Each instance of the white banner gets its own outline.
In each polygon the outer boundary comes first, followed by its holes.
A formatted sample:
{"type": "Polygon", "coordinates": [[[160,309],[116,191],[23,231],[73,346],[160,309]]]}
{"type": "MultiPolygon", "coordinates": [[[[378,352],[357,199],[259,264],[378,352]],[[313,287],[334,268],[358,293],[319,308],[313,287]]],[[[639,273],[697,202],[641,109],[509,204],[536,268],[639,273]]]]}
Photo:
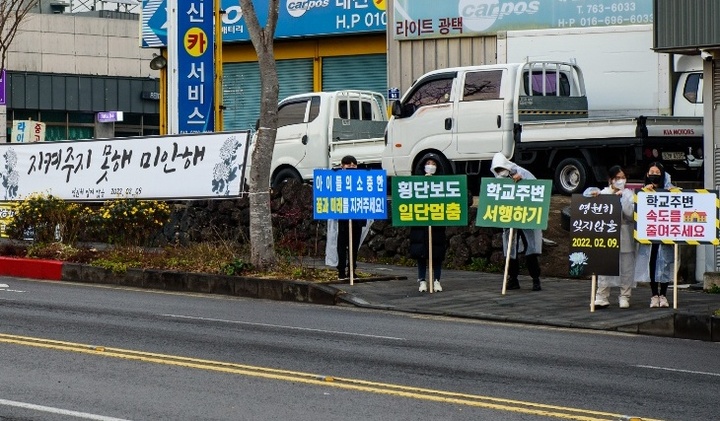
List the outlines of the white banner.
{"type": "Polygon", "coordinates": [[[718,200],[717,191],[707,190],[684,190],[680,191],[666,190],[652,191],[638,190],[636,198],[636,222],[635,239],[641,243],[658,242],[668,243],[707,244],[719,245],[718,234],[718,200]]]}
{"type": "Polygon", "coordinates": [[[67,200],[79,201],[84,200],[100,201],[119,198],[164,199],[217,198],[238,197],[244,184],[249,131],[240,132],[206,133],[189,135],[138,137],[77,141],[15,144],[0,144],[0,200],[21,200],[34,193],[45,193],[67,200]]]}

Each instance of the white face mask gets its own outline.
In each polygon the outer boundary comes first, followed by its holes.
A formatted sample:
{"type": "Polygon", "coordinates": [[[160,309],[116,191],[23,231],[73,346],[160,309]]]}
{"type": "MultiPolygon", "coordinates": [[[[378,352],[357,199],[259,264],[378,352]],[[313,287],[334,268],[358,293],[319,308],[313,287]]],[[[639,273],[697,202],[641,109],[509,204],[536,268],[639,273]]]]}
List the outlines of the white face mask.
{"type": "Polygon", "coordinates": [[[502,169],[504,170],[497,171],[497,175],[501,178],[504,178],[509,176],[510,175],[510,171],[506,169],[502,169]]]}
{"type": "Polygon", "coordinates": [[[436,166],[434,165],[425,165],[425,173],[428,174],[435,174],[436,170],[436,166]]]}
{"type": "Polygon", "coordinates": [[[617,189],[622,189],[625,187],[626,181],[625,179],[618,179],[613,181],[613,186],[617,189]]]}

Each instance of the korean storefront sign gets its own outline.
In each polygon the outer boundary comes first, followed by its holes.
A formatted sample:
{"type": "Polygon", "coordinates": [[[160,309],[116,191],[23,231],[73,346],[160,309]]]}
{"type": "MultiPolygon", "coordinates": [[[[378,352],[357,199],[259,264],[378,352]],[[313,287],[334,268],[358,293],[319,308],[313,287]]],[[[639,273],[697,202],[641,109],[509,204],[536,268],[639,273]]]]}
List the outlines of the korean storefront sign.
{"type": "Polygon", "coordinates": [[[699,190],[677,190],[670,191],[664,190],[652,191],[638,190],[636,194],[636,224],[635,237],[638,242],[645,243],[660,242],[664,243],[703,244],[718,245],[718,200],[717,191],[699,190]]]}
{"type": "Polygon", "coordinates": [[[314,218],[319,220],[336,219],[387,219],[387,195],[386,174],[385,170],[343,169],[315,169],[313,173],[313,190],[314,218]]]}
{"type": "Polygon", "coordinates": [[[45,123],[31,120],[13,120],[12,125],[11,137],[10,141],[14,143],[39,142],[44,142],[45,140],[46,127],[45,123]]]}
{"type": "MultiPolygon", "coordinates": [[[[275,38],[283,38],[340,34],[350,34],[371,32],[384,33],[387,25],[386,0],[288,0],[281,2],[275,38]]],[[[142,31],[142,47],[162,47],[167,45],[167,34],[166,30],[168,18],[167,10],[168,0],[143,0],[141,25],[142,31]]],[[[222,34],[223,42],[249,41],[250,37],[240,5],[238,0],[221,0],[222,11],[222,34]]],[[[267,2],[254,1],[255,8],[260,26],[265,26],[267,19],[267,2]]]]}
{"type": "Polygon", "coordinates": [[[468,201],[467,178],[463,175],[454,175],[452,176],[416,176],[392,177],[392,220],[393,226],[468,226],[468,201]]]}
{"type": "Polygon", "coordinates": [[[547,229],[552,184],[551,180],[521,180],[516,182],[509,178],[482,178],[480,190],[476,223],[477,226],[530,229],[547,229]]]}
{"type": "Polygon", "coordinates": [[[188,0],[177,2],[178,11],[177,16],[178,45],[177,52],[177,133],[181,134],[190,133],[211,132],[215,130],[214,111],[214,45],[215,39],[213,6],[215,0],[188,0]]]}
{"type": "Polygon", "coordinates": [[[394,8],[394,22],[390,23],[394,39],[399,40],[426,38],[441,38],[494,35],[502,31],[530,29],[619,26],[624,25],[653,24],[653,0],[637,0],[621,2],[614,0],[588,0],[558,1],[540,0],[518,1],[492,0],[395,0],[393,4],[394,8]]]}
{"type": "Polygon", "coordinates": [[[569,260],[569,276],[578,277],[589,274],[615,276],[619,275],[619,264],[621,213],[620,197],[616,195],[600,195],[593,197],[586,197],[576,193],[572,198],[570,211],[571,223],[570,227],[571,237],[569,260]]]}
{"type": "Polygon", "coordinates": [[[46,193],[65,200],[105,200],[131,197],[145,199],[181,199],[235,197],[239,195],[243,184],[249,131],[193,135],[137,137],[126,138],[60,142],[0,144],[0,178],[4,181],[0,190],[0,201],[21,200],[34,193],[46,193]]]}

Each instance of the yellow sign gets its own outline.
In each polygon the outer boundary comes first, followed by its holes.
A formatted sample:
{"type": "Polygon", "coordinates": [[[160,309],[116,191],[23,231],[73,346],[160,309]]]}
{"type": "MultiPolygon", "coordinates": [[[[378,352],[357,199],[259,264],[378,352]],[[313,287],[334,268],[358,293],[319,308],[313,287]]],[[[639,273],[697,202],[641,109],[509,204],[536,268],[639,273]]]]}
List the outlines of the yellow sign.
{"type": "Polygon", "coordinates": [[[0,203],[0,238],[9,238],[8,234],[6,233],[6,229],[8,225],[13,219],[15,214],[15,210],[17,206],[17,202],[8,202],[4,203],[0,203]]]}

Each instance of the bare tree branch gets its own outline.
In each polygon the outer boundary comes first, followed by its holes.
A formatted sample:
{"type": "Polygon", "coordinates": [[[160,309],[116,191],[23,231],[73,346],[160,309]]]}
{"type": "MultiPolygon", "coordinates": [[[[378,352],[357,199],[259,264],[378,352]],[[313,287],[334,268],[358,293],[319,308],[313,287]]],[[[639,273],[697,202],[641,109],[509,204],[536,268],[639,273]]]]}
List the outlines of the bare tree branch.
{"type": "Polygon", "coordinates": [[[8,51],[22,22],[31,9],[37,5],[39,0],[0,0],[0,69],[5,69],[6,62],[8,51]]]}

